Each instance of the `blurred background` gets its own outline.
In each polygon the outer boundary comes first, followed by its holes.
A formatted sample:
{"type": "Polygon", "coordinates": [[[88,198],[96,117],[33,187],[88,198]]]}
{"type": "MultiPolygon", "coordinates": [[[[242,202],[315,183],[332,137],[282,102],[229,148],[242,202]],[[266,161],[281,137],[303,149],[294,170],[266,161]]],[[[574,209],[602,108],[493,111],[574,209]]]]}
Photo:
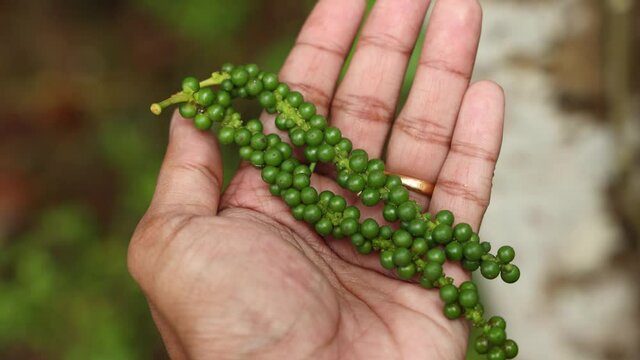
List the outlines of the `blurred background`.
{"type": "MultiPolygon", "coordinates": [[[[168,119],[151,116],[147,106],[175,89],[185,74],[203,77],[226,61],[259,63],[265,69],[278,70],[314,1],[196,0],[56,0],[0,1],[1,44],[0,75],[4,87],[0,101],[0,359],[163,359],[167,357],[148,313],[144,298],[126,272],[126,249],[134,227],[148,205],[166,144],[168,119]]],[[[504,145],[495,176],[493,197],[481,234],[497,246],[508,243],[518,248],[523,277],[515,286],[483,282],[489,310],[498,310],[509,319],[509,333],[521,343],[521,359],[640,359],[639,247],[640,243],[640,134],[639,91],[640,7],[632,0],[482,0],[485,17],[475,79],[496,79],[508,94],[504,145]]],[[[227,174],[231,173],[238,159],[227,154],[227,174]]],[[[413,74],[410,70],[404,94],[413,74]]]]}

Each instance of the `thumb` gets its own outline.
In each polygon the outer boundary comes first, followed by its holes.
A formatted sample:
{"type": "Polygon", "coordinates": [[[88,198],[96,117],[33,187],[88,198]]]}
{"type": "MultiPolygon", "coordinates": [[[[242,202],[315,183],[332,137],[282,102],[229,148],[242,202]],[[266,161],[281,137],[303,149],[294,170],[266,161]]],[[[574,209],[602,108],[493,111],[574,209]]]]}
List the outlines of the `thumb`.
{"type": "Polygon", "coordinates": [[[155,193],[151,204],[150,211],[175,211],[198,215],[215,215],[218,207],[223,176],[220,154],[215,136],[210,132],[201,131],[195,128],[191,121],[180,116],[176,110],[171,122],[168,148],[160,172],[155,193]]]}

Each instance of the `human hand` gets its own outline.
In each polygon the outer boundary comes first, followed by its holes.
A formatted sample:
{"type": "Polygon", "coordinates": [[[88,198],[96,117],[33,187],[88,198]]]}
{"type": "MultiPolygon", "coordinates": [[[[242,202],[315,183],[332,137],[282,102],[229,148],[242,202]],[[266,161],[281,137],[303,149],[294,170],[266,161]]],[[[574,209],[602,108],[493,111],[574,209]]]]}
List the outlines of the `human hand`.
{"type": "MultiPolygon", "coordinates": [[[[172,121],[169,145],[152,203],[132,238],[129,255],[129,268],[147,297],[155,321],[172,358],[257,359],[464,359],[468,330],[464,320],[449,321],[442,314],[442,305],[437,292],[426,290],[413,283],[396,280],[380,266],[376,255],[358,255],[348,241],[321,238],[305,224],[293,219],[287,206],[271,194],[260,178],[260,172],[248,166],[241,167],[225,193],[221,194],[222,165],[214,135],[196,130],[190,122],[175,115],[172,121]]],[[[330,113],[331,122],[372,158],[381,156],[387,136],[386,161],[388,170],[436,183],[433,199],[418,199],[430,212],[451,209],[458,220],[478,228],[489,201],[492,177],[501,142],[504,100],[501,89],[492,82],[479,82],[469,86],[481,25],[481,8],[475,0],[440,0],[435,6],[410,97],[394,122],[395,109],[406,66],[428,6],[428,1],[402,0],[378,0],[363,29],[357,49],[343,82],[335,89],[338,76],[364,11],[365,1],[320,0],[309,17],[279,76],[318,107],[318,113],[330,113]]],[[[341,190],[328,178],[314,174],[313,182],[321,189],[341,190]]],[[[445,270],[459,281],[468,277],[457,265],[449,264],[445,270]]],[[[267,131],[276,131],[272,123],[265,123],[267,131]]]]}

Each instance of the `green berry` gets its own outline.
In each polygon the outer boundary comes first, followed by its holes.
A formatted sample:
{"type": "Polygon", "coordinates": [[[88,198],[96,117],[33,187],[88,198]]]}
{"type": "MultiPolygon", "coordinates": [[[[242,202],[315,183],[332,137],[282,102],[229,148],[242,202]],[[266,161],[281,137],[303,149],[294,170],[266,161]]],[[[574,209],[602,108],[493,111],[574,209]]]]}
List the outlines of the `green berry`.
{"type": "Polygon", "coordinates": [[[316,232],[322,236],[326,236],[330,234],[331,233],[333,229],[333,225],[329,219],[323,218],[315,224],[315,228],[316,232]]]}
{"type": "MultiPolygon", "coordinates": [[[[309,124],[311,127],[323,130],[327,127],[327,119],[323,116],[319,114],[317,114],[312,116],[309,120],[309,124]]],[[[302,109],[302,104],[301,107],[302,109]]]]}
{"type": "Polygon", "coordinates": [[[393,256],[393,260],[396,265],[400,267],[408,265],[412,260],[412,255],[411,253],[408,249],[404,248],[399,248],[394,251],[393,256]]]}
{"type": "Polygon", "coordinates": [[[228,145],[234,142],[235,129],[228,127],[222,127],[218,133],[218,138],[220,143],[224,145],[228,145]]]}
{"type": "Polygon", "coordinates": [[[261,106],[266,109],[274,107],[276,104],[276,100],[275,96],[272,92],[268,91],[262,91],[259,96],[258,99],[261,106]]]}
{"type": "Polygon", "coordinates": [[[416,268],[414,263],[410,263],[404,266],[398,267],[397,272],[399,278],[404,280],[408,280],[412,278],[415,274],[416,272],[416,268]]]}
{"type": "Polygon", "coordinates": [[[179,112],[182,117],[187,118],[193,118],[197,113],[197,107],[194,105],[190,103],[182,103],[179,108],[179,112]]]}
{"type": "Polygon", "coordinates": [[[503,344],[506,340],[506,333],[504,329],[497,327],[492,327],[486,334],[486,336],[490,343],[493,345],[499,346],[503,344]]]}
{"type": "Polygon", "coordinates": [[[364,179],[361,175],[357,174],[354,174],[349,176],[347,183],[347,189],[351,191],[352,192],[357,193],[363,190],[365,186],[366,183],[364,179]]]}
{"type": "Polygon", "coordinates": [[[241,146],[245,146],[250,144],[252,135],[250,131],[244,128],[240,128],[235,131],[234,140],[237,145],[241,146]]]}
{"type": "Polygon", "coordinates": [[[224,91],[218,91],[217,96],[217,103],[222,106],[226,108],[228,108],[231,104],[231,96],[228,92],[224,91]]]}
{"type": "Polygon", "coordinates": [[[264,156],[265,165],[278,166],[282,163],[283,159],[282,155],[278,150],[274,149],[269,149],[265,151],[264,156]]]}
{"type": "Polygon", "coordinates": [[[368,160],[368,159],[365,153],[365,155],[352,155],[349,161],[349,166],[351,170],[358,173],[362,172],[367,169],[366,168],[368,160]]]}
{"type": "Polygon", "coordinates": [[[380,159],[372,159],[368,161],[367,170],[368,172],[377,171],[383,172],[385,168],[385,166],[384,162],[380,159]]]}
{"type": "Polygon", "coordinates": [[[452,239],[453,231],[450,225],[444,223],[440,223],[433,229],[432,234],[433,238],[437,243],[442,244],[448,244],[452,239]]]}
{"type": "Polygon", "coordinates": [[[267,138],[264,134],[258,133],[254,134],[251,138],[250,145],[253,149],[258,150],[262,150],[266,149],[268,145],[268,141],[267,138]]]}
{"type": "Polygon", "coordinates": [[[485,278],[490,279],[495,279],[500,273],[501,269],[499,264],[494,261],[482,261],[480,267],[481,273],[485,278]]]}
{"type": "Polygon", "coordinates": [[[427,260],[433,262],[435,262],[440,264],[444,264],[446,260],[445,252],[442,249],[438,248],[433,248],[427,252],[427,260]]]}
{"type": "Polygon", "coordinates": [[[458,223],[454,228],[454,234],[455,239],[462,243],[468,241],[473,233],[473,231],[470,225],[466,223],[458,223]]]}
{"type": "Polygon", "coordinates": [[[397,214],[397,207],[391,204],[386,204],[383,209],[383,216],[386,221],[390,222],[394,222],[398,219],[397,214]]]}
{"type": "Polygon", "coordinates": [[[515,283],[520,277],[520,271],[519,269],[516,265],[510,264],[506,265],[503,265],[501,271],[501,277],[504,282],[509,283],[515,283]]]}
{"type": "Polygon", "coordinates": [[[260,94],[263,90],[263,83],[261,80],[257,79],[252,79],[250,80],[249,80],[246,86],[246,91],[249,96],[256,96],[260,94]]]}
{"type": "Polygon", "coordinates": [[[259,150],[254,150],[256,151],[253,151],[249,160],[254,167],[260,167],[264,165],[264,152],[259,150]]]}
{"type": "Polygon", "coordinates": [[[405,230],[401,229],[397,229],[393,234],[392,237],[393,243],[397,246],[401,248],[407,248],[411,246],[413,241],[413,239],[410,233],[405,230]]]}
{"type": "Polygon", "coordinates": [[[383,268],[390,270],[396,267],[393,258],[394,252],[390,250],[385,250],[380,253],[380,263],[383,268]]]}
{"type": "Polygon", "coordinates": [[[342,230],[342,231],[346,236],[350,236],[356,233],[359,229],[359,225],[357,220],[352,218],[346,218],[341,221],[340,226],[342,230]]]}
{"type": "Polygon", "coordinates": [[[333,147],[327,144],[322,144],[318,147],[318,151],[317,156],[319,161],[327,163],[333,161],[335,157],[335,151],[333,147]]]}
{"type": "Polygon", "coordinates": [[[277,75],[272,73],[267,73],[263,76],[262,81],[265,89],[271,91],[275,90],[278,88],[279,82],[277,75]]]}
{"type": "Polygon", "coordinates": [[[270,184],[274,184],[279,171],[276,167],[272,166],[265,166],[261,171],[261,177],[266,183],[270,184]]]}
{"type": "Polygon", "coordinates": [[[461,264],[464,270],[472,272],[476,270],[480,267],[480,261],[477,261],[465,259],[463,258],[461,262],[461,264]]]}
{"type": "Polygon", "coordinates": [[[343,212],[343,218],[351,218],[356,219],[356,220],[360,218],[360,211],[357,207],[353,206],[348,206],[343,212]]]}
{"type": "Polygon", "coordinates": [[[419,238],[415,238],[411,247],[412,254],[413,253],[417,255],[422,255],[426,253],[428,249],[427,241],[423,238],[417,237],[419,238]]]}
{"type": "Polygon", "coordinates": [[[452,212],[448,210],[440,210],[436,215],[436,219],[439,223],[443,223],[451,226],[453,224],[454,220],[454,216],[452,212]]]}
{"type": "Polygon", "coordinates": [[[368,239],[372,239],[376,237],[378,235],[379,231],[379,226],[377,222],[373,219],[372,218],[368,218],[363,221],[363,222],[360,227],[360,231],[363,236],[368,239]]]}
{"type": "Polygon", "coordinates": [[[344,211],[347,205],[345,198],[339,195],[335,195],[329,200],[328,207],[331,211],[335,212],[340,213],[344,211]]]}
{"type": "Polygon", "coordinates": [[[219,104],[214,104],[207,109],[207,115],[214,121],[222,121],[225,115],[225,110],[223,106],[219,104]]]}
{"type": "Polygon", "coordinates": [[[444,314],[448,319],[453,320],[458,318],[462,315],[462,311],[460,307],[457,303],[451,303],[445,305],[443,311],[444,314]]]}
{"type": "Polygon", "coordinates": [[[284,201],[288,206],[292,207],[297,205],[301,203],[300,197],[300,193],[298,190],[290,188],[285,191],[282,196],[284,201]]]}
{"type": "Polygon", "coordinates": [[[235,86],[242,86],[246,84],[249,78],[249,75],[247,71],[242,68],[235,68],[231,73],[231,80],[235,86]]]}
{"type": "MultiPolygon", "coordinates": [[[[392,189],[403,186],[400,177],[396,175],[392,175],[387,177],[387,180],[385,185],[388,189],[392,189]]],[[[401,201],[400,203],[404,202],[405,201],[401,201]]]]}
{"type": "MultiPolygon", "coordinates": [[[[389,193],[389,199],[393,204],[398,205],[402,204],[408,201],[409,199],[409,193],[407,189],[401,186],[395,186],[389,193]]],[[[393,177],[387,177],[389,178],[387,179],[391,178],[393,177]]],[[[389,181],[388,179],[387,182],[389,181]]]]}
{"type": "Polygon", "coordinates": [[[230,63],[224,63],[221,68],[222,71],[227,73],[231,73],[233,71],[234,67],[234,65],[230,63]]]}
{"type": "Polygon", "coordinates": [[[293,145],[298,146],[303,146],[305,143],[305,131],[300,128],[294,128],[289,132],[289,136],[291,141],[293,145]]]}
{"type": "Polygon", "coordinates": [[[212,89],[210,88],[203,88],[194,94],[194,98],[195,98],[197,103],[202,106],[207,107],[213,104],[215,99],[214,93],[212,89]]]}
{"type": "Polygon", "coordinates": [[[322,130],[315,128],[310,128],[305,134],[305,142],[309,145],[313,146],[317,146],[321,144],[323,140],[324,135],[322,131],[322,130]]]}
{"type": "Polygon", "coordinates": [[[403,203],[398,206],[398,212],[397,210],[398,218],[402,221],[409,221],[413,220],[416,216],[417,214],[416,203],[412,201],[408,201],[403,203]]]}
{"type": "Polygon", "coordinates": [[[234,85],[231,81],[230,79],[227,79],[223,81],[220,86],[221,88],[222,89],[229,92],[233,90],[235,86],[234,85]]]}
{"type": "Polygon", "coordinates": [[[300,191],[300,198],[305,205],[314,204],[318,202],[318,192],[315,188],[309,187],[307,187],[301,190],[300,191]]]}
{"type": "Polygon", "coordinates": [[[284,98],[289,94],[290,90],[287,84],[283,83],[280,83],[276,88],[275,92],[279,94],[284,98]]]}
{"type": "Polygon", "coordinates": [[[447,284],[440,288],[440,289],[439,293],[441,300],[447,304],[454,303],[458,298],[459,291],[458,290],[456,286],[452,284],[447,284]]]}
{"type": "Polygon", "coordinates": [[[190,77],[185,77],[182,82],[182,87],[183,91],[191,93],[197,92],[200,88],[199,82],[195,77],[189,76],[190,77]]]}
{"type": "Polygon", "coordinates": [[[409,224],[407,230],[414,236],[424,236],[427,230],[427,225],[423,220],[419,219],[414,219],[409,222],[409,224]]]}
{"type": "Polygon", "coordinates": [[[459,243],[456,241],[451,241],[445,248],[445,253],[448,259],[452,261],[460,261],[463,257],[463,246],[459,243]]]}
{"type": "Polygon", "coordinates": [[[365,241],[361,246],[357,247],[357,251],[361,254],[365,255],[371,253],[373,249],[373,246],[371,241],[365,241]]]}
{"type": "Polygon", "coordinates": [[[466,290],[461,290],[459,294],[459,301],[460,305],[466,308],[473,308],[478,302],[478,294],[476,290],[472,290],[464,289],[466,290]]]}
{"type": "Polygon", "coordinates": [[[317,154],[318,148],[313,146],[309,146],[304,149],[304,155],[306,159],[310,162],[316,162],[318,161],[317,154]]]}
{"type": "Polygon", "coordinates": [[[292,208],[292,214],[295,219],[301,221],[299,220],[303,220],[304,215],[305,205],[304,204],[300,204],[292,208]]]}
{"type": "Polygon", "coordinates": [[[242,146],[241,148],[240,146],[239,153],[240,157],[244,160],[249,160],[253,151],[253,149],[249,146],[242,146]]]}
{"type": "Polygon", "coordinates": [[[506,329],[506,322],[503,317],[497,316],[493,316],[489,319],[488,324],[492,327],[496,327],[500,328],[504,330],[506,329]]]}
{"type": "Polygon", "coordinates": [[[378,189],[384,186],[384,185],[386,181],[386,176],[383,171],[377,170],[369,170],[369,172],[367,178],[367,185],[372,188],[374,189],[378,189]]]}
{"type": "Polygon", "coordinates": [[[304,219],[307,223],[314,224],[320,220],[322,216],[322,212],[320,208],[316,205],[312,204],[305,206],[304,215],[304,219]]]}
{"type": "Polygon", "coordinates": [[[292,186],[297,189],[301,190],[308,187],[310,184],[310,180],[308,175],[304,174],[295,174],[293,175],[293,179],[292,186]]]}
{"type": "Polygon", "coordinates": [[[292,174],[282,171],[277,175],[276,179],[276,183],[282,190],[287,189],[291,187],[293,182],[293,178],[292,174]]]}
{"type": "Polygon", "coordinates": [[[428,279],[433,282],[438,280],[442,275],[443,273],[443,269],[441,264],[434,262],[427,262],[424,267],[423,271],[423,275],[428,279]]]}
{"type": "Polygon", "coordinates": [[[314,104],[308,102],[304,102],[299,106],[299,110],[298,108],[300,114],[303,119],[308,120],[313,116],[316,114],[316,108],[314,104]]]}
{"type": "Polygon", "coordinates": [[[499,347],[493,347],[488,351],[487,356],[487,360],[502,360],[506,359],[506,356],[503,349],[499,347]]]}
{"type": "Polygon", "coordinates": [[[477,291],[478,289],[476,285],[471,281],[464,281],[464,282],[460,284],[459,289],[460,291],[465,290],[472,290],[477,291]]]}
{"type": "Polygon", "coordinates": [[[385,226],[381,226],[379,235],[384,239],[390,239],[393,234],[393,229],[388,225],[383,225],[385,226]]]}
{"type": "Polygon", "coordinates": [[[506,359],[511,359],[515,358],[518,354],[519,348],[518,350],[518,346],[516,342],[510,339],[506,340],[503,346],[503,348],[505,355],[506,359]]]}
{"type": "Polygon", "coordinates": [[[341,131],[335,127],[329,127],[325,129],[325,141],[330,145],[336,145],[343,151],[347,152],[351,151],[350,142],[347,140],[345,141],[349,143],[345,143],[340,146],[341,141],[346,139],[342,139],[341,131]]]}
{"type": "Polygon", "coordinates": [[[366,241],[366,239],[359,233],[355,233],[351,238],[351,243],[357,248],[362,246],[366,241]]]}
{"type": "Polygon", "coordinates": [[[475,242],[468,242],[463,245],[463,253],[465,258],[472,261],[477,261],[481,258],[484,253],[484,251],[482,247],[479,243],[475,242]]]}
{"type": "Polygon", "coordinates": [[[378,190],[370,188],[365,188],[362,193],[361,196],[362,203],[366,206],[370,206],[368,207],[374,206],[379,202],[380,198],[380,193],[378,190]]]}
{"type": "Polygon", "coordinates": [[[244,66],[245,71],[248,73],[249,77],[253,78],[257,76],[258,76],[259,72],[260,72],[259,67],[255,64],[248,64],[244,66]]]}
{"type": "Polygon", "coordinates": [[[511,262],[515,257],[515,253],[514,249],[510,246],[503,246],[499,248],[497,253],[497,257],[503,264],[507,264],[511,262]]]}
{"type": "Polygon", "coordinates": [[[291,106],[295,108],[299,107],[302,103],[303,102],[303,98],[302,94],[296,91],[292,91],[287,95],[286,100],[291,106]]]}
{"type": "Polygon", "coordinates": [[[212,124],[212,122],[210,118],[205,114],[197,114],[194,119],[194,123],[196,128],[200,130],[207,130],[211,128],[212,124]]]}
{"type": "Polygon", "coordinates": [[[485,354],[489,351],[490,345],[489,341],[488,340],[485,336],[480,336],[476,338],[474,345],[474,347],[477,353],[481,354],[485,354]]]}

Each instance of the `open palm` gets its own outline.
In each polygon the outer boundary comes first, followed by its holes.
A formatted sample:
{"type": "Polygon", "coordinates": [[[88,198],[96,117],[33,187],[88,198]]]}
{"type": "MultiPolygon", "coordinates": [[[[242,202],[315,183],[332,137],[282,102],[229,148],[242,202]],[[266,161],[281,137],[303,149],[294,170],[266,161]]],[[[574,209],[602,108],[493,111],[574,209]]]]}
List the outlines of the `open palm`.
{"type": "MultiPolygon", "coordinates": [[[[463,320],[449,321],[442,314],[442,305],[436,291],[424,290],[414,283],[398,281],[380,267],[376,255],[358,255],[348,241],[321,238],[305,224],[294,220],[285,204],[270,194],[258,170],[243,165],[224,194],[220,193],[222,165],[214,135],[197,131],[190,122],[176,115],[172,121],[169,146],[152,204],[132,238],[129,255],[129,268],[147,296],[154,319],[173,359],[464,359],[468,329],[463,320]]],[[[477,229],[489,201],[492,176],[501,143],[504,99],[501,89],[492,82],[469,83],[480,33],[481,11],[476,0],[441,0],[435,5],[412,90],[405,106],[394,121],[396,104],[407,64],[429,4],[425,1],[405,0],[378,0],[362,30],[359,43],[345,78],[336,89],[337,78],[364,12],[365,1],[320,0],[310,15],[279,77],[316,104],[320,113],[330,114],[331,123],[372,157],[380,157],[386,141],[387,170],[436,183],[433,199],[417,199],[431,211],[447,208],[477,229]]],[[[315,174],[312,181],[321,189],[341,190],[328,178],[315,174]]],[[[456,265],[448,265],[446,271],[459,280],[467,276],[456,265]]],[[[271,122],[264,123],[268,132],[276,131],[271,122]]]]}

